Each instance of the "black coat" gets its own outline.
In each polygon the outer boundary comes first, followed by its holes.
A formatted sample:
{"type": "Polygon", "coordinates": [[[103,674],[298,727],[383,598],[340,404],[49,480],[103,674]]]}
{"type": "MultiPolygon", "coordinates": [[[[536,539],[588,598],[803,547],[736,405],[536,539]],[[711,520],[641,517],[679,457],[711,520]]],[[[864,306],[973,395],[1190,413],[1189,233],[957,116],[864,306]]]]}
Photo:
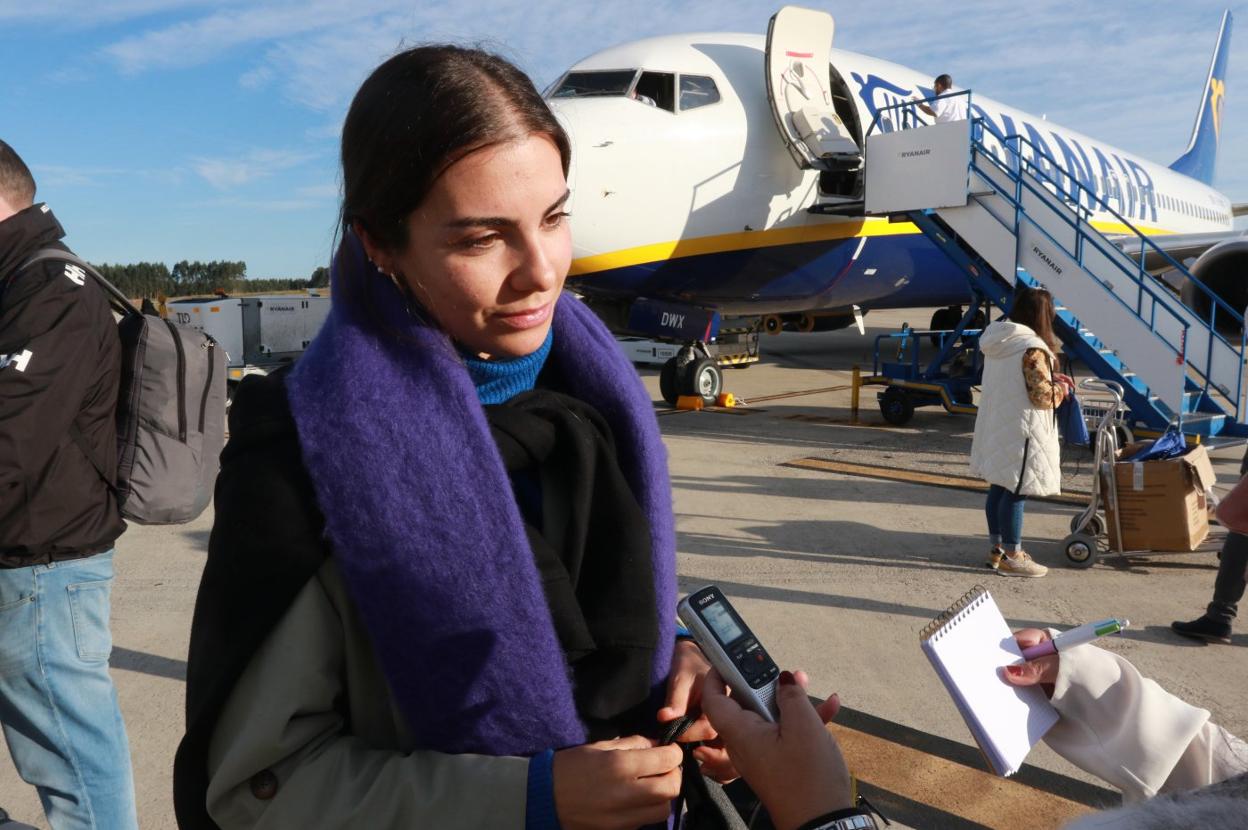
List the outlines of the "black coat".
{"type": "MultiPolygon", "coordinates": [[[[578,707],[593,739],[656,729],[649,677],[658,627],[649,561],[650,529],[620,471],[609,427],[592,407],[551,392],[531,392],[486,410],[508,472],[519,473],[523,489],[538,488],[525,523],[556,628],[576,679],[578,707]],[[557,499],[562,506],[543,517],[543,508],[557,499]],[[538,479],[551,488],[543,494],[538,479]]],[[[247,378],[237,390],[229,416],[230,440],[222,454],[214,499],[215,520],[192,625],[186,691],[187,730],[174,760],[174,804],[181,830],[209,830],[216,827],[206,812],[207,750],[220,712],[249,661],[303,588],[331,553],[286,393],[284,369],[268,376],[247,378]]]]}
{"type": "Polygon", "coordinates": [[[74,425],[111,475],[116,469],[115,407],[121,372],[121,350],[116,324],[103,290],[78,267],[56,260],[43,260],[23,270],[21,266],[40,249],[68,249],[59,242],[65,231],[45,205],[35,205],[0,223],[0,567],[20,567],[89,555],[110,549],[125,529],[114,495],[69,432],[74,425]]]}
{"type": "Polygon", "coordinates": [[[187,731],[176,753],[174,768],[174,803],[178,826],[184,830],[209,830],[218,826],[207,815],[204,797],[208,786],[207,750],[218,715],[254,653],[330,553],[323,535],[324,519],[316,505],[312,482],[303,465],[297,431],[285,393],[285,368],[269,376],[248,378],[238,387],[229,415],[230,439],[223,452],[214,497],[215,519],[195,610],[190,639],[186,691],[187,731]]]}

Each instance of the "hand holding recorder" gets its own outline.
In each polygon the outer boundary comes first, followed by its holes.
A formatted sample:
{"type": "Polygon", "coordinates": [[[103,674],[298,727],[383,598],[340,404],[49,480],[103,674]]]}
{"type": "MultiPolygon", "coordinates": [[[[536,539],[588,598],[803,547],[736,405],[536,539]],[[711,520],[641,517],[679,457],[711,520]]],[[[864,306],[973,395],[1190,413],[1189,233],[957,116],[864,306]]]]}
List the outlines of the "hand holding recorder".
{"type": "Polygon", "coordinates": [[[727,697],[724,680],[714,670],[706,679],[702,699],[703,709],[724,743],[735,766],[767,807],[778,830],[794,830],[813,818],[853,807],[850,776],[838,744],[825,725],[839,710],[839,700],[835,694],[817,708],[811,705],[805,686],[807,678],[803,672],[781,674],[774,699],[779,717],[779,723],[766,720],[755,712],[741,708],[734,697],[727,697]]]}

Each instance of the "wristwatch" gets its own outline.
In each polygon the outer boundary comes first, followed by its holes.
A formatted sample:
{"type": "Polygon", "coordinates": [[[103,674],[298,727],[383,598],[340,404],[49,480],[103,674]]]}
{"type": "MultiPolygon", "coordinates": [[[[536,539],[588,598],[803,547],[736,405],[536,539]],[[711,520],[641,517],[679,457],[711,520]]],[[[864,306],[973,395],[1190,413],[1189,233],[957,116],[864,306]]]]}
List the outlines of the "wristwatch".
{"type": "Polygon", "coordinates": [[[829,813],[814,819],[800,826],[797,830],[878,830],[878,826],[870,813],[864,808],[855,807],[829,813]]]}

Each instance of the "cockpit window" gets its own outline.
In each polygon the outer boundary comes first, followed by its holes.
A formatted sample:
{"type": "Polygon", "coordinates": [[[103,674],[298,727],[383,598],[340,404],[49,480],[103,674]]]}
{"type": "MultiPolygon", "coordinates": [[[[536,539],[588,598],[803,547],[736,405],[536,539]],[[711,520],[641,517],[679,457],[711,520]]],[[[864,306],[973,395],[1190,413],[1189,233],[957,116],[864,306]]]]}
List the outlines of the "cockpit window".
{"type": "Polygon", "coordinates": [[[713,79],[707,76],[681,75],[679,100],[681,112],[716,103],[720,100],[720,95],[713,79]]]}
{"type": "Polygon", "coordinates": [[[657,107],[674,113],[676,108],[675,93],[675,74],[669,73],[643,71],[636,84],[632,97],[657,107]]]}
{"type": "Polygon", "coordinates": [[[638,71],[631,69],[625,70],[585,71],[569,72],[560,84],[551,97],[559,98],[613,96],[626,96],[638,71]]]}

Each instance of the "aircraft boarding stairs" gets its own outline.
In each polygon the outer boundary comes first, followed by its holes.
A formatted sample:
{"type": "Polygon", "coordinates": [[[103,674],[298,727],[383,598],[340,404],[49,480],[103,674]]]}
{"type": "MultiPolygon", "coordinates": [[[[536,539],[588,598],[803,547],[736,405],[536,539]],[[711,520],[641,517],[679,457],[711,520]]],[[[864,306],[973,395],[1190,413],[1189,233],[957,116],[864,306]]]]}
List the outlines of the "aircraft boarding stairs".
{"type": "MultiPolygon", "coordinates": [[[[1185,306],[1168,286],[1143,269],[1143,253],[1154,244],[1022,136],[985,136],[981,119],[928,125],[915,129],[890,129],[889,119],[877,117],[868,133],[865,166],[866,214],[912,222],[965,271],[974,293],[1008,313],[1015,281],[1049,288],[1057,306],[1056,332],[1067,351],[1101,378],[1122,384],[1134,427],[1158,432],[1175,423],[1190,436],[1245,436],[1243,371],[1245,348],[1243,317],[1167,256],[1171,266],[1207,294],[1209,311],[1203,315],[1185,306]],[[1130,230],[1130,249],[1141,252],[1138,261],[1088,223],[1093,210],[1130,230]]],[[[959,337],[976,309],[972,305],[956,332],[959,337]]]]}

